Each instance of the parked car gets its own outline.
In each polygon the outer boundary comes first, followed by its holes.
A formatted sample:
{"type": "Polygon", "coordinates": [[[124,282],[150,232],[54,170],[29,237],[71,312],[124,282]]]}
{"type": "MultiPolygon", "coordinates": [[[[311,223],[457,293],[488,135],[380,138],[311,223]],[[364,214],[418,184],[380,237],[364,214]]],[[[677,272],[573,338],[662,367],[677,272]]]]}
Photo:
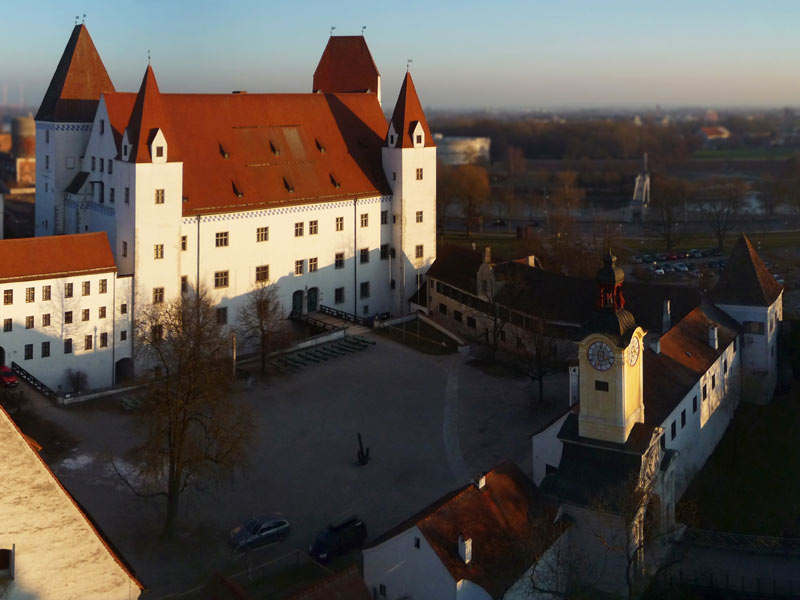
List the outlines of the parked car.
{"type": "Polygon", "coordinates": [[[668,255],[664,253],[659,253],[655,255],[656,259],[661,262],[665,261],[668,259],[668,255]]]}
{"type": "Polygon", "coordinates": [[[632,262],[639,264],[640,264],[644,261],[643,260],[642,256],[638,255],[633,255],[631,258],[632,262]]]}
{"type": "Polygon", "coordinates": [[[262,516],[247,520],[244,524],[231,530],[230,535],[231,542],[237,550],[244,550],[253,547],[284,540],[289,534],[291,530],[289,522],[285,518],[277,516],[262,516]]]}
{"type": "Polygon", "coordinates": [[[652,263],[654,260],[653,256],[648,254],[646,254],[642,256],[642,262],[645,263],[652,263]]]}
{"type": "Polygon", "coordinates": [[[664,269],[660,267],[658,267],[654,270],[654,274],[659,275],[664,275],[665,273],[664,269]]]}
{"type": "Polygon", "coordinates": [[[351,550],[362,546],[367,536],[367,531],[365,523],[357,517],[353,516],[337,523],[329,525],[320,532],[309,548],[310,555],[319,562],[329,562],[334,556],[345,554],[351,550]]]}
{"type": "Polygon", "coordinates": [[[685,272],[689,271],[689,267],[684,263],[677,263],[675,266],[676,271],[681,272],[685,272]]]}
{"type": "Polygon", "coordinates": [[[7,366],[0,366],[0,378],[6,387],[13,387],[18,385],[19,381],[15,373],[7,366]]]}
{"type": "Polygon", "coordinates": [[[668,254],[668,260],[672,261],[677,260],[682,257],[680,255],[674,252],[672,252],[668,254]]]}
{"type": "Polygon", "coordinates": [[[673,265],[668,263],[665,263],[665,264],[661,266],[665,273],[675,272],[675,269],[673,265]]]}

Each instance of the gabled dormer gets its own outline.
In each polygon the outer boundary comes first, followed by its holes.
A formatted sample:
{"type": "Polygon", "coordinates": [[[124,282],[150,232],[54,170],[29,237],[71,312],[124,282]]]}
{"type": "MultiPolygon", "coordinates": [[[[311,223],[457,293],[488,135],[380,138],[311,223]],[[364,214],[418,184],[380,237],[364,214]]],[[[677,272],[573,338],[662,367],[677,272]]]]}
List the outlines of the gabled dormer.
{"type": "Polygon", "coordinates": [[[389,147],[396,147],[398,143],[398,133],[394,127],[394,123],[390,123],[386,141],[386,145],[389,147]]]}
{"type": "Polygon", "coordinates": [[[421,148],[425,147],[425,132],[420,121],[412,121],[409,126],[409,129],[413,147],[416,148],[421,148]]]}
{"type": "Polygon", "coordinates": [[[119,155],[120,159],[127,162],[129,159],[131,151],[131,142],[127,130],[123,134],[121,142],[119,155]]]}
{"type": "Polygon", "coordinates": [[[168,152],[167,141],[161,128],[158,128],[152,138],[150,145],[150,155],[153,163],[166,163],[168,160],[168,152]]]}

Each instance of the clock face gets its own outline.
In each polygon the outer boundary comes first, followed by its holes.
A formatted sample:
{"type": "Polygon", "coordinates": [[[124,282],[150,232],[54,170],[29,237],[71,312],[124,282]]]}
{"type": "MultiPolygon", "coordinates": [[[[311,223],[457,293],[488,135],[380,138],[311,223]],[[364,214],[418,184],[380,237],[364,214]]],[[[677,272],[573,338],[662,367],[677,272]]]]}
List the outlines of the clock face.
{"type": "Polygon", "coordinates": [[[604,342],[598,341],[590,345],[587,353],[590,364],[597,370],[604,371],[610,368],[613,364],[614,359],[612,350],[610,346],[604,342]]]}
{"type": "Polygon", "coordinates": [[[634,336],[627,350],[627,361],[630,366],[635,366],[638,360],[640,353],[640,342],[638,338],[634,336]]]}

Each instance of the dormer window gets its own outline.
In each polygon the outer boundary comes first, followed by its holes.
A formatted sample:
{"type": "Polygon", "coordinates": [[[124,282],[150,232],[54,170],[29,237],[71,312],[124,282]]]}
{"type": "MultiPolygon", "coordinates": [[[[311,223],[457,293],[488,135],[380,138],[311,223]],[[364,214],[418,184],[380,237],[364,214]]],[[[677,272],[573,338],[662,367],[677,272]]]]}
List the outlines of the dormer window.
{"type": "Polygon", "coordinates": [[[128,152],[128,145],[126,144],[124,145],[123,146],[123,157],[127,158],[128,152]]]}
{"type": "Polygon", "coordinates": [[[420,134],[416,135],[416,143],[418,144],[422,144],[422,135],[418,135],[420,134]]]}
{"type": "Polygon", "coordinates": [[[293,193],[294,192],[294,188],[288,180],[284,177],[283,179],[284,185],[286,189],[289,193],[293,193]]]}
{"type": "Polygon", "coordinates": [[[281,152],[279,148],[271,141],[270,142],[270,148],[272,152],[275,156],[280,156],[281,152]]]}
{"type": "Polygon", "coordinates": [[[219,144],[219,149],[220,153],[224,159],[229,159],[230,155],[223,146],[222,144],[219,144]]]}
{"type": "Polygon", "coordinates": [[[330,174],[330,180],[333,186],[338,189],[339,187],[340,189],[341,185],[339,181],[335,178],[333,174],[330,174]]]}
{"type": "Polygon", "coordinates": [[[99,122],[99,132],[102,136],[104,134],[105,130],[105,122],[102,118],[99,122]]]}
{"type": "Polygon", "coordinates": [[[390,135],[390,140],[389,142],[392,147],[395,143],[395,137],[394,135],[390,135]]]}
{"type": "Polygon", "coordinates": [[[317,139],[315,139],[316,146],[319,152],[321,153],[325,153],[326,149],[324,145],[317,139]]]}
{"type": "Polygon", "coordinates": [[[163,146],[160,145],[156,147],[156,157],[161,158],[162,158],[164,153],[163,150],[163,146]]]}

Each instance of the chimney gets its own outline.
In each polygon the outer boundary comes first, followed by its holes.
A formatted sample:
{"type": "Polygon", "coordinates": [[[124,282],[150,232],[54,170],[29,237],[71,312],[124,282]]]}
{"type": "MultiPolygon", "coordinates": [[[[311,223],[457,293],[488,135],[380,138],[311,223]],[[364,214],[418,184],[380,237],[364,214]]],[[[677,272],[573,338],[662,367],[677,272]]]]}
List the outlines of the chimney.
{"type": "Polygon", "coordinates": [[[463,535],[459,535],[458,541],[458,545],[459,555],[465,564],[469,565],[472,559],[472,542],[471,538],[464,538],[463,535]]]}
{"type": "Polygon", "coordinates": [[[479,477],[477,481],[477,486],[478,490],[482,490],[485,489],[486,485],[486,474],[482,473],[479,477]]]}
{"type": "Polygon", "coordinates": [[[660,338],[656,338],[652,340],[651,339],[650,345],[651,349],[657,354],[660,354],[661,350],[660,349],[660,338]]]}
{"type": "Polygon", "coordinates": [[[475,251],[476,251],[476,243],[474,242],[472,242],[472,250],[475,251]]]}
{"type": "Polygon", "coordinates": [[[492,247],[488,246],[484,248],[484,263],[487,264],[491,264],[492,260],[491,259],[491,248],[492,247]]]}
{"type": "Polygon", "coordinates": [[[670,300],[665,298],[663,305],[662,320],[662,333],[666,333],[671,327],[671,317],[670,300]]]}
{"type": "Polygon", "coordinates": [[[714,322],[709,326],[708,335],[708,343],[710,347],[714,349],[718,349],[718,327],[714,322]]]}

